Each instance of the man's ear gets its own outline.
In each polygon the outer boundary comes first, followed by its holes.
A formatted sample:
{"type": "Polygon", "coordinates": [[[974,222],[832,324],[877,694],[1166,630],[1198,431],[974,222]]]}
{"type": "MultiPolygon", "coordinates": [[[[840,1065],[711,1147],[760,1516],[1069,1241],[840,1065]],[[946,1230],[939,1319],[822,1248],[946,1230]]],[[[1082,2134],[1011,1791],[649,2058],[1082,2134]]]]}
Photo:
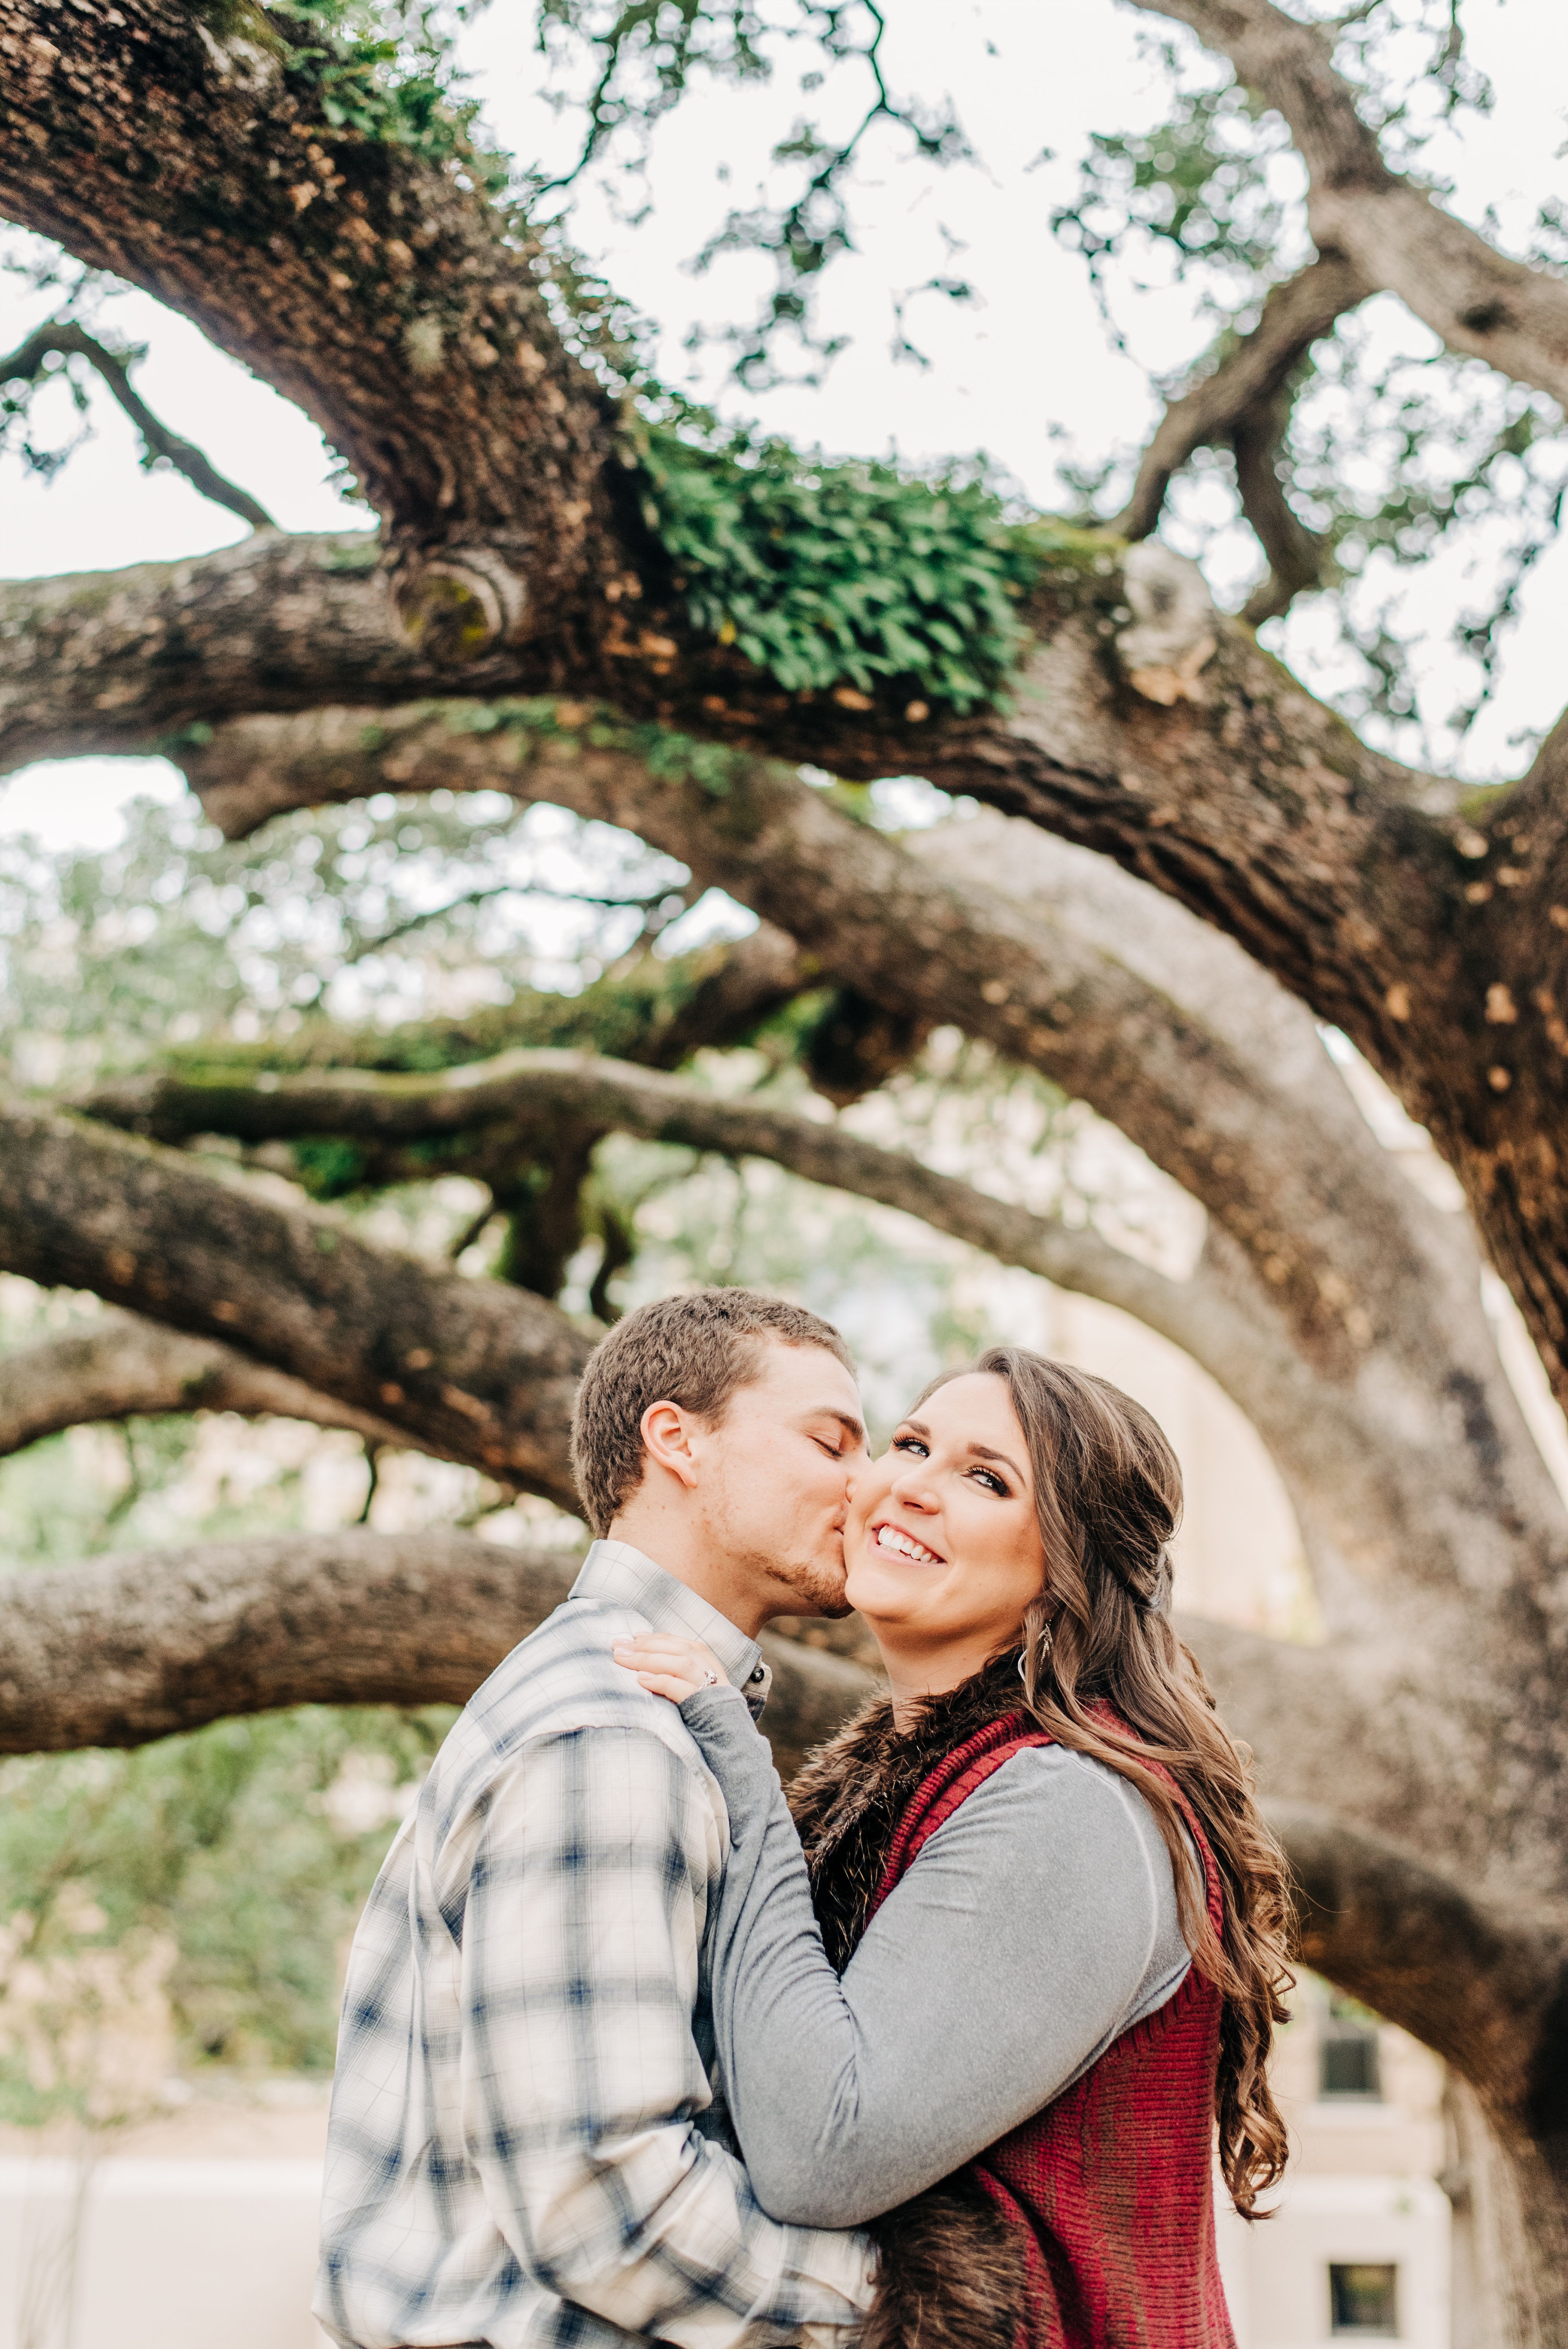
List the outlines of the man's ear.
{"type": "Polygon", "coordinates": [[[686,1489],[695,1489],[699,1477],[693,1439],[698,1425],[694,1416],[666,1399],[649,1405],[639,1421],[642,1440],[648,1460],[674,1475],[686,1489]]]}

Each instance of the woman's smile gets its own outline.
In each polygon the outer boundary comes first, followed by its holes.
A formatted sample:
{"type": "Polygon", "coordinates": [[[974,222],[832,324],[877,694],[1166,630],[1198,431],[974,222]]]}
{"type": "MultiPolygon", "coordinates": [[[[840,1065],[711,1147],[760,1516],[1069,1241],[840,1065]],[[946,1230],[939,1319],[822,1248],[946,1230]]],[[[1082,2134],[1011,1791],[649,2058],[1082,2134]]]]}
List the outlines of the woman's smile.
{"type": "Polygon", "coordinates": [[[944,1566],[947,1561],[916,1537],[887,1518],[879,1518],[870,1529],[871,1545],[884,1554],[901,1557],[920,1566],[944,1566]]]}

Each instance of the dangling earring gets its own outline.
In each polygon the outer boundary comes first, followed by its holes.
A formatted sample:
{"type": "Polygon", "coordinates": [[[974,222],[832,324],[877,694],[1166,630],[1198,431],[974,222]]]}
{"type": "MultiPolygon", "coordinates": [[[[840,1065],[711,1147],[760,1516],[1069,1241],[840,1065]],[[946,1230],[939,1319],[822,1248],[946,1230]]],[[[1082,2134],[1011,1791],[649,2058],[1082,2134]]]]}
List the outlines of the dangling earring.
{"type": "MultiPolygon", "coordinates": [[[[1038,1636],[1037,1645],[1038,1661],[1042,1667],[1047,1662],[1054,1644],[1054,1632],[1047,1624],[1038,1636]]],[[[1016,1667],[1018,1677],[1026,1684],[1027,1647],[1020,1650],[1016,1667]]]]}

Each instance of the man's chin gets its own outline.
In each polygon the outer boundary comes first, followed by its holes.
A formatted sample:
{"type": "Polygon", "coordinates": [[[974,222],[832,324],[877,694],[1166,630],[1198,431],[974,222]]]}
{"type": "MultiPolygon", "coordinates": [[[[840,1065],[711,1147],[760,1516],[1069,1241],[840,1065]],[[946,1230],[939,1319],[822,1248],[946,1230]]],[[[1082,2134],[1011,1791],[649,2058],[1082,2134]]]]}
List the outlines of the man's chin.
{"type": "Polygon", "coordinates": [[[791,1604],[779,1612],[792,1616],[834,1619],[850,1616],[854,1610],[846,1590],[847,1575],[842,1567],[818,1568],[803,1568],[790,1577],[791,1604]]]}

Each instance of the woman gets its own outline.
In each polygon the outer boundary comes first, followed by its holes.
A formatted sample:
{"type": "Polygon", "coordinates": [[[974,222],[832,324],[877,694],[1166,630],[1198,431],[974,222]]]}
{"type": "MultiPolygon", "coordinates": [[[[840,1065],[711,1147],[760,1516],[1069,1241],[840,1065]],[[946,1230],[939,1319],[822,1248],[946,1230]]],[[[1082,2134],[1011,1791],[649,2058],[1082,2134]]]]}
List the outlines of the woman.
{"type": "Polygon", "coordinates": [[[795,1784],[792,1827],[761,1739],[704,1649],[657,1636],[616,1651],[647,1688],[679,1703],[727,1796],[734,1846],[712,1947],[719,2060],[755,2191],[775,2218],[820,2226],[872,2221],[883,2257],[868,2349],[1217,2349],[1233,2342],[1215,2257],[1211,2176],[1214,2130],[1226,2186],[1245,2216],[1282,2172],[1286,2144],[1264,2070],[1284,1987],[1288,1899],[1281,1856],[1256,1813],[1248,1770],[1169,1619],[1170,1544],[1181,1507],[1178,1464],[1150,1415],[1104,1380],[1005,1347],[928,1389],[853,1493],[845,1536],[849,1598],[875,1634],[892,1688],[820,1751],[795,1784]]]}

